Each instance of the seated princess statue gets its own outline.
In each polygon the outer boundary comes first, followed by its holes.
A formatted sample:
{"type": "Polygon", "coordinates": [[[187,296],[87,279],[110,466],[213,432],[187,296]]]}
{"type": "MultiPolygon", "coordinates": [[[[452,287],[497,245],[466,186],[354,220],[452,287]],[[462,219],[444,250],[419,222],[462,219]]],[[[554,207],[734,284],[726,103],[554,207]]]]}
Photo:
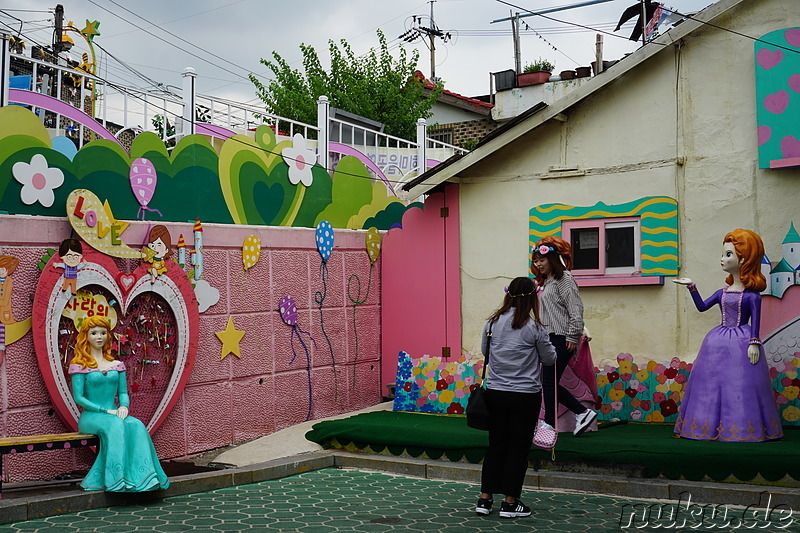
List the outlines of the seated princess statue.
{"type": "Polygon", "coordinates": [[[759,336],[761,300],[760,292],[766,288],[766,281],[760,270],[764,249],[761,238],[753,231],[737,229],[725,235],[720,266],[728,275],[726,282],[728,286],[717,291],[704,302],[691,278],[681,278],[672,281],[687,286],[698,310],[703,312],[719,304],[722,312],[722,323],[706,334],[691,371],[674,430],[681,437],[698,440],[715,440],[729,442],[758,442],[783,438],[783,433],[764,351],[759,336]]]}
{"type": "Polygon", "coordinates": [[[100,441],[99,452],[93,465],[81,484],[86,491],[133,492],[166,489],[169,485],[169,481],[161,466],[151,439],[144,425],[140,420],[128,415],[129,398],[127,393],[126,370],[124,363],[114,358],[111,352],[110,323],[105,317],[87,317],[82,323],[75,347],[75,355],[69,367],[75,402],[84,409],[79,419],[78,430],[83,433],[98,435],[100,441]],[[119,408],[115,403],[118,398],[119,408]]]}

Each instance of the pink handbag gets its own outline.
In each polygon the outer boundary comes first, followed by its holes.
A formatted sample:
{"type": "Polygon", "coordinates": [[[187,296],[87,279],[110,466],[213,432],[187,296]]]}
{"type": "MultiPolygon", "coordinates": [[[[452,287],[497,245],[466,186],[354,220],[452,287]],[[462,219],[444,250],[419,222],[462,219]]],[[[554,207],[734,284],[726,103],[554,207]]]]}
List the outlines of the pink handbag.
{"type": "MultiPolygon", "coordinates": [[[[555,460],[555,447],[558,437],[558,432],[557,428],[558,424],[558,416],[555,416],[555,428],[547,427],[544,419],[539,419],[535,431],[533,439],[533,444],[540,448],[551,450],[552,460],[555,460]]],[[[557,411],[558,404],[557,397],[557,392],[558,382],[554,381],[555,386],[554,389],[555,398],[554,405],[557,411]]],[[[556,366],[554,363],[553,368],[555,380],[557,380],[556,366]]]]}

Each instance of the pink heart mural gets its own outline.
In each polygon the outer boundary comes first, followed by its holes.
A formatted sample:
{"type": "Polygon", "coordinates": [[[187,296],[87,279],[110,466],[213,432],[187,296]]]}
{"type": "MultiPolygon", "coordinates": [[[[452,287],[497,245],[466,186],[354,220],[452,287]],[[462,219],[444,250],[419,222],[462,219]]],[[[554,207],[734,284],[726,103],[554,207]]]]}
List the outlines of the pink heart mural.
{"type": "Polygon", "coordinates": [[[791,76],[790,77],[788,81],[789,86],[793,91],[798,92],[800,93],[800,74],[795,74],[791,76]]]}
{"type": "Polygon", "coordinates": [[[769,70],[781,63],[784,55],[782,50],[769,50],[765,48],[760,50],[757,55],[757,61],[762,68],[769,70]]]}
{"type": "Polygon", "coordinates": [[[800,48],[800,28],[792,28],[788,29],[784,32],[784,36],[788,44],[794,47],[800,48]]]}
{"type": "Polygon", "coordinates": [[[758,146],[761,146],[768,142],[771,137],[772,132],[770,127],[766,125],[762,125],[757,128],[758,146]]]}
{"type": "MultiPolygon", "coordinates": [[[[165,333],[163,343],[172,342],[174,355],[169,361],[151,362],[157,358],[148,355],[147,347],[138,347],[140,354],[120,358],[129,368],[128,375],[129,393],[135,393],[137,388],[130,385],[145,366],[155,367],[163,384],[157,388],[146,382],[147,389],[141,397],[162,394],[148,401],[149,406],[137,406],[136,394],[131,394],[131,414],[140,418],[151,434],[162,424],[178,400],[188,379],[194,363],[198,344],[198,304],[191,283],[182,269],[173,261],[167,261],[167,270],[153,284],[146,270],[149,265],[141,265],[130,275],[121,273],[113,259],[84,245],[83,259],[85,266],[80,269],[78,276],[78,288],[99,287],[115,300],[119,321],[114,333],[125,333],[125,328],[139,330],[143,315],[139,313],[143,301],[153,299],[161,309],[163,318],[159,325],[168,322],[174,329],[174,338],[168,341],[165,333]]],[[[32,316],[34,343],[38,364],[56,412],[69,428],[76,432],[80,412],[74,401],[60,348],[62,313],[70,299],[69,294],[61,291],[61,270],[52,267],[58,256],[53,256],[41,274],[35,295],[32,316]]],[[[155,335],[146,329],[142,338],[155,335]]],[[[155,375],[151,372],[147,376],[155,381],[155,375]]]]}
{"type": "Polygon", "coordinates": [[[789,95],[787,91],[783,90],[780,90],[776,93],[767,95],[764,99],[764,106],[767,111],[776,114],[780,114],[784,112],[789,102],[789,95]]]}
{"type": "Polygon", "coordinates": [[[800,140],[790,135],[786,135],[781,141],[780,145],[782,154],[784,158],[791,158],[800,157],[800,140]]]}

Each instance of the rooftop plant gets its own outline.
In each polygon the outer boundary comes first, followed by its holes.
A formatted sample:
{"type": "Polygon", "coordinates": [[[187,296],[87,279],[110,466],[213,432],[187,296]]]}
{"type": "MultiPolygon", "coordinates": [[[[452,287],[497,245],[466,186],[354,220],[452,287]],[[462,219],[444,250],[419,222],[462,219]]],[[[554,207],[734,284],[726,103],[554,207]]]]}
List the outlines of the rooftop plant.
{"type": "Polygon", "coordinates": [[[555,69],[555,65],[549,61],[540,57],[536,61],[526,64],[523,70],[526,73],[538,71],[546,71],[551,72],[555,69]]]}

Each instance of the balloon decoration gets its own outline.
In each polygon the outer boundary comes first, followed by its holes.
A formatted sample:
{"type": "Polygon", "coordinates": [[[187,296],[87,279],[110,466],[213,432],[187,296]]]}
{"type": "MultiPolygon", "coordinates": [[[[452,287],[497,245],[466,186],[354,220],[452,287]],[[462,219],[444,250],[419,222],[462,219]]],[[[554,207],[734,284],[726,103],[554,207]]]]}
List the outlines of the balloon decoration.
{"type": "Polygon", "coordinates": [[[260,258],[261,250],[261,243],[259,237],[254,235],[250,235],[245,238],[242,248],[242,259],[245,272],[256,264],[257,264],[260,258]]]}
{"type": "Polygon", "coordinates": [[[326,340],[331,358],[334,377],[334,392],[335,400],[338,401],[338,378],[336,370],[336,364],[331,341],[325,330],[323,312],[323,306],[327,293],[327,287],[328,269],[327,262],[333,249],[334,237],[334,233],[331,224],[327,221],[321,221],[318,225],[316,231],[316,239],[317,247],[321,256],[320,271],[320,276],[323,286],[323,291],[315,291],[314,300],[318,307],[320,315],[320,324],[322,333],[326,340]]]}
{"type": "Polygon", "coordinates": [[[280,315],[284,322],[292,328],[290,339],[290,344],[293,356],[289,363],[292,364],[297,357],[297,353],[295,349],[294,341],[295,335],[305,351],[307,362],[306,366],[308,385],[308,408],[306,420],[310,420],[312,411],[311,361],[309,351],[306,344],[303,340],[301,334],[306,334],[312,343],[316,348],[316,344],[310,333],[301,329],[298,325],[298,315],[296,303],[292,297],[288,296],[283,296],[279,302],[279,309],[280,315]]]}
{"type": "Polygon", "coordinates": [[[330,256],[333,248],[334,238],[334,234],[332,226],[329,221],[321,221],[318,225],[316,231],[316,237],[317,247],[323,262],[326,262],[330,256]]]}
{"type": "Polygon", "coordinates": [[[380,253],[381,245],[381,235],[376,227],[372,227],[367,230],[366,237],[366,247],[370,262],[371,265],[375,263],[380,253]]]}
{"type": "Polygon", "coordinates": [[[131,188],[135,197],[140,205],[137,216],[144,221],[145,211],[153,211],[162,216],[159,210],[147,207],[154,194],[157,184],[157,172],[152,162],[144,158],[138,158],[132,163],[129,175],[131,188]]]}
{"type": "MultiPolygon", "coordinates": [[[[368,298],[371,285],[372,272],[375,262],[379,256],[381,244],[381,236],[376,227],[372,227],[367,230],[365,240],[366,248],[370,263],[370,267],[368,277],[368,283],[365,295],[361,297],[361,281],[357,274],[352,274],[348,279],[347,290],[348,298],[353,305],[353,329],[355,344],[355,352],[354,363],[358,361],[358,353],[359,345],[356,318],[356,312],[357,306],[365,303],[368,298]],[[353,296],[353,286],[357,287],[353,296]]],[[[353,366],[353,386],[355,386],[356,368],[355,363],[353,366]]]]}

